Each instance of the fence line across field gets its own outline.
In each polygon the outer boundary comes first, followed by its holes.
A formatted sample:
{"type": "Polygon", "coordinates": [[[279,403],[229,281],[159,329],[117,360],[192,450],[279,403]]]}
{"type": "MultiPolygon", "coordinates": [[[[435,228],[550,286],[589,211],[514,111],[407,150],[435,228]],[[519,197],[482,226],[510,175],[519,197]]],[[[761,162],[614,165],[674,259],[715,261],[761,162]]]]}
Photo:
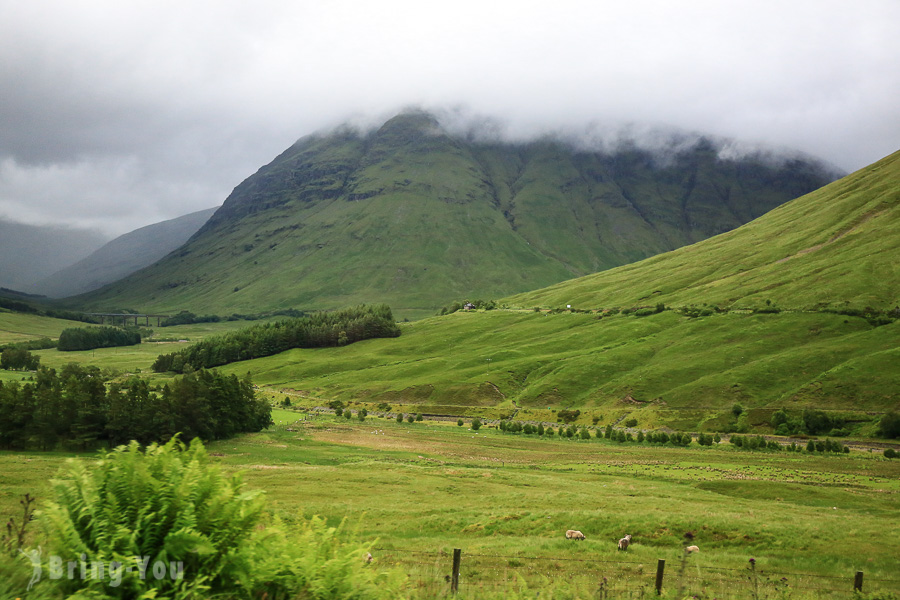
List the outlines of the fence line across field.
{"type": "MultiPolygon", "coordinates": [[[[864,573],[858,570],[852,575],[827,575],[812,573],[766,569],[762,568],[754,572],[753,568],[722,567],[691,564],[690,570],[709,572],[711,576],[718,572],[744,573],[739,579],[721,576],[716,579],[721,582],[747,583],[751,577],[767,579],[757,584],[764,586],[777,585],[768,578],[774,576],[791,577],[793,582],[789,584],[792,589],[806,591],[848,593],[855,591],[862,591],[864,573]],[[804,584],[803,579],[814,580],[828,580],[852,582],[852,587],[845,588],[823,587],[804,584]]],[[[372,550],[389,556],[403,554],[434,557],[435,561],[429,562],[415,561],[404,559],[398,561],[403,564],[434,566],[440,560],[452,561],[450,578],[451,582],[451,591],[456,592],[459,586],[459,575],[463,557],[467,559],[494,559],[516,561],[534,561],[618,565],[631,567],[638,566],[652,567],[645,561],[616,560],[490,554],[462,553],[461,549],[454,549],[453,553],[442,551],[427,551],[377,547],[372,550]]],[[[661,593],[665,574],[666,560],[658,559],[656,567],[656,578],[655,585],[657,593],[661,593]]],[[[683,569],[683,566],[670,567],[669,576],[678,578],[679,584],[685,580],[704,581],[705,578],[680,571],[673,573],[672,569],[683,569]]],[[[900,579],[884,578],[868,578],[867,583],[900,583],[900,579]]],[[[465,586],[493,585],[497,583],[486,580],[482,582],[464,582],[465,586]]],[[[600,575],[610,575],[603,570],[589,569],[588,573],[600,575]]],[[[504,567],[503,570],[514,570],[519,567],[504,567]]],[[[536,569],[520,565],[532,571],[536,569]]]]}

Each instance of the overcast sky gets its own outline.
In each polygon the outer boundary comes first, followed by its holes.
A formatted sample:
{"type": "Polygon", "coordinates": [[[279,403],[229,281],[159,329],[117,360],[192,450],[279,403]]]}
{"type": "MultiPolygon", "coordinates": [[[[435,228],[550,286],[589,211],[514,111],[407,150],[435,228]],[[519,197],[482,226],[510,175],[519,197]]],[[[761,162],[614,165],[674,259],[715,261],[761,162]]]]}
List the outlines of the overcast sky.
{"type": "Polygon", "coordinates": [[[345,120],[386,116],[404,106],[463,107],[468,114],[499,117],[513,130],[577,129],[592,122],[646,122],[802,150],[851,172],[900,148],[900,3],[896,0],[725,0],[459,1],[447,2],[378,0],[342,1],[108,0],[0,0],[0,219],[97,227],[111,235],[221,203],[235,186],[300,137],[345,120]]]}

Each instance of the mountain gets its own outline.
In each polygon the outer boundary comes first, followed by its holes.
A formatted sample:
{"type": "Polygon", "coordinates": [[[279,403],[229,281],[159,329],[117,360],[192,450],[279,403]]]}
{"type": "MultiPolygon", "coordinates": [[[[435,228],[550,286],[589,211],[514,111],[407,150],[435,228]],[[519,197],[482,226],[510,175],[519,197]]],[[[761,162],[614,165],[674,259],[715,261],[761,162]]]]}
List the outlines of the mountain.
{"type": "Polygon", "coordinates": [[[108,238],[96,231],[55,226],[35,226],[0,219],[0,286],[24,291],[34,283],[77,260],[84,258],[107,242],[108,238]]]}
{"type": "Polygon", "coordinates": [[[734,425],[733,405],[742,404],[750,427],[770,432],[773,412],[785,408],[791,419],[799,419],[804,409],[830,410],[836,428],[872,436],[881,413],[900,410],[900,307],[900,273],[896,259],[900,247],[900,152],[787,204],[734,231],[653,258],[500,301],[528,308],[454,313],[401,325],[402,336],[312,352],[300,350],[228,366],[232,373],[252,372],[255,383],[316,398],[388,405],[407,413],[459,414],[555,421],[559,409],[580,410],[582,423],[611,423],[633,418],[643,428],[666,426],[681,430],[722,431],[734,425]],[[574,310],[535,311],[532,306],[564,307],[570,300],[574,310]],[[618,311],[612,308],[650,305],[645,311],[618,311]],[[665,303],[667,309],[657,312],[656,303],[665,303]]]}
{"type": "Polygon", "coordinates": [[[900,273],[896,259],[900,254],[900,151],[843,179],[775,209],[743,227],[708,240],[642,261],[506,299],[512,306],[626,307],[653,304],[712,304],[742,308],[758,308],[772,303],[784,308],[887,309],[900,305],[900,273]]]}
{"type": "Polygon", "coordinates": [[[140,228],[112,240],[85,258],[60,270],[28,287],[29,291],[53,297],[62,297],[85,293],[122,278],[157,261],[184,244],[215,212],[216,208],[211,208],[140,228]]]}
{"type": "Polygon", "coordinates": [[[452,299],[506,296],[638,260],[732,229],[834,179],[830,171],[814,161],[797,158],[776,161],[757,154],[738,159],[725,158],[722,144],[708,138],[672,139],[667,147],[647,150],[635,141],[613,150],[591,150],[562,139],[544,138],[523,144],[481,140],[449,131],[431,114],[410,111],[391,119],[375,130],[366,133],[346,127],[303,138],[234,189],[219,210],[187,244],[153,266],[78,299],[82,305],[98,308],[127,306],[156,311],[186,309],[199,313],[259,312],[276,308],[325,309],[365,302],[386,302],[401,316],[429,314],[452,299]]]}

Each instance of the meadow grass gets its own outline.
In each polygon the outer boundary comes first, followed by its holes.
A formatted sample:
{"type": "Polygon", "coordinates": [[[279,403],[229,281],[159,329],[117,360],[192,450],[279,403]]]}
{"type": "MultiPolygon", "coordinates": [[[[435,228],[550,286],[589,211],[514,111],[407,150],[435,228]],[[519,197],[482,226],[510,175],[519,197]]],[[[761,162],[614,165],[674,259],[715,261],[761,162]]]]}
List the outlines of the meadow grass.
{"type": "MultiPolygon", "coordinates": [[[[269,509],[289,523],[318,514],[334,526],[346,517],[364,539],[376,538],[375,563],[403,567],[423,598],[445,592],[453,547],[463,549],[462,592],[470,597],[484,597],[499,587],[507,589],[519,576],[533,587],[564,584],[596,590],[605,576],[608,590],[651,595],[657,559],[667,560],[667,589],[720,597],[748,597],[749,558],[754,558],[766,593],[773,598],[775,582],[786,576],[792,587],[852,590],[853,573],[863,570],[871,586],[899,590],[896,557],[900,551],[900,526],[897,522],[900,464],[865,452],[828,456],[787,453],[749,453],[730,448],[681,448],[537,438],[430,422],[400,425],[389,419],[369,418],[364,422],[328,416],[298,421],[300,411],[275,410],[276,425],[268,431],[208,444],[209,451],[229,470],[242,471],[249,486],[266,490],[269,509]],[[689,557],[680,575],[684,534],[691,531],[702,552],[689,557]],[[627,532],[634,536],[634,544],[625,553],[616,551],[616,540],[627,532]],[[566,529],[579,529],[587,535],[583,543],[564,539],[566,529]]],[[[69,454],[5,452],[0,453],[0,515],[14,514],[16,498],[25,491],[45,498],[48,480],[69,454]]]]}

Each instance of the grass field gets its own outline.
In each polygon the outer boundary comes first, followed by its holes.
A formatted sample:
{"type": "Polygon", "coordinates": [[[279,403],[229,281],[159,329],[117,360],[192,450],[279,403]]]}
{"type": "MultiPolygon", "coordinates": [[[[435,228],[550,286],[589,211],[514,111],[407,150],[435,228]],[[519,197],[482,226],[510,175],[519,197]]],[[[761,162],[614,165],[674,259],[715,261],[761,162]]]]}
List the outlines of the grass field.
{"type": "MultiPolygon", "coordinates": [[[[750,597],[748,561],[754,557],[766,597],[774,597],[773,583],[786,576],[793,591],[813,594],[811,587],[851,591],[854,572],[864,570],[868,588],[900,589],[896,558],[900,551],[900,464],[863,451],[839,456],[749,453],[728,448],[690,449],[624,445],[607,442],[538,439],[433,422],[399,425],[391,420],[369,418],[365,423],[325,417],[293,423],[301,413],[275,410],[272,430],[207,445],[209,449],[228,470],[243,471],[248,487],[265,489],[269,508],[287,521],[319,514],[335,525],[346,517],[365,539],[377,538],[375,558],[381,566],[398,565],[408,573],[425,598],[444,589],[453,547],[463,549],[462,592],[472,598],[519,575],[534,583],[546,575],[552,581],[596,586],[606,576],[609,589],[651,592],[658,558],[667,560],[667,589],[684,584],[686,592],[727,598],[739,585],[741,597],[750,597]],[[685,532],[691,531],[702,552],[681,563],[685,532]],[[616,551],[616,540],[629,532],[635,541],[626,553],[616,551]],[[575,528],[587,534],[584,542],[566,541],[564,531],[575,528]]],[[[17,496],[27,491],[43,499],[49,479],[69,454],[0,452],[0,516],[14,513],[17,496]]]]}

